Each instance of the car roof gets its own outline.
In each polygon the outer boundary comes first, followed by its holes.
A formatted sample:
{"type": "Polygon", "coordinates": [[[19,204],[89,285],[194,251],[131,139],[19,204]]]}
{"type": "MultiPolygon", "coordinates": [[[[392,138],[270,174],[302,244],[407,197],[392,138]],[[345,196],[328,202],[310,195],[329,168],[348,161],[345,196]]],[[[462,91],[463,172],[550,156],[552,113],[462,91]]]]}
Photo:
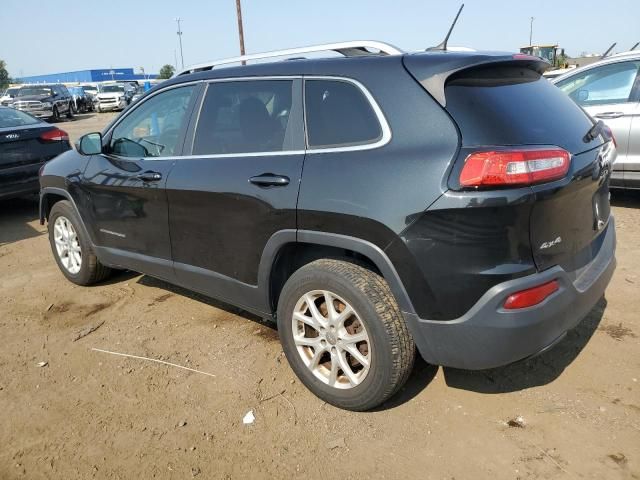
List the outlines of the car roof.
{"type": "Polygon", "coordinates": [[[610,56],[593,63],[572,70],[550,80],[554,84],[567,78],[569,78],[577,74],[597,67],[603,65],[618,63],[628,61],[640,60],[640,51],[631,51],[627,52],[624,52],[610,56]]]}

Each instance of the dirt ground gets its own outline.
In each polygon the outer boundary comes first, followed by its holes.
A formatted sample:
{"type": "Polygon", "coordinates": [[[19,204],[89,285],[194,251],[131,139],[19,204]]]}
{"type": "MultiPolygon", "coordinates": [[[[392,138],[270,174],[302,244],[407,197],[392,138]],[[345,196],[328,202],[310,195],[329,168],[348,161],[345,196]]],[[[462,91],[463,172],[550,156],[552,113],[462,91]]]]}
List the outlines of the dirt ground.
{"type": "MultiPolygon", "coordinates": [[[[0,202],[0,478],[59,479],[311,478],[530,479],[536,478],[640,479],[640,194],[615,194],[612,198],[618,233],[618,269],[603,301],[554,349],[535,359],[491,371],[471,372],[437,368],[419,362],[405,389],[384,407],[370,413],[350,413],[333,408],[314,397],[296,380],[283,355],[273,326],[239,310],[190,293],[144,275],[123,272],[103,284],[86,289],[67,282],[53,261],[44,227],[37,221],[37,203],[33,198],[0,202]],[[159,359],[216,375],[210,376],[162,364],[97,352],[94,348],[159,359]],[[255,423],[244,426],[242,418],[252,409],[255,423]]],[[[76,139],[80,133],[99,129],[112,115],[89,115],[59,125],[76,139]]]]}

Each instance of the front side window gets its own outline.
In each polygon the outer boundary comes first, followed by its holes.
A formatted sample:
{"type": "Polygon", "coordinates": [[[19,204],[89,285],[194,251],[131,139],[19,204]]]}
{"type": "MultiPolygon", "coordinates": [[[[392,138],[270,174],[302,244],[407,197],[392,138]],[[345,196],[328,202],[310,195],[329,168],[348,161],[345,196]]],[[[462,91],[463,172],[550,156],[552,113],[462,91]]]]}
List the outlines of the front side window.
{"type": "Polygon", "coordinates": [[[640,62],[621,62],[593,68],[559,82],[557,86],[577,103],[582,106],[589,106],[614,103],[624,103],[629,101],[640,64],[640,62]]]}
{"type": "Polygon", "coordinates": [[[209,85],[203,103],[196,131],[193,148],[193,155],[216,155],[264,152],[276,152],[285,150],[285,139],[292,106],[292,80],[254,80],[243,81],[216,82],[209,85]]]}
{"type": "Polygon", "coordinates": [[[109,144],[109,150],[113,154],[125,157],[163,157],[175,155],[178,151],[181,129],[187,117],[187,113],[194,90],[194,85],[171,89],[153,96],[143,103],[124,118],[114,129],[109,144]]]}
{"type": "Polygon", "coordinates": [[[352,83],[347,81],[318,79],[305,81],[305,105],[308,147],[313,148],[325,148],[354,146],[374,143],[382,138],[382,129],[377,117],[369,101],[359,87],[352,83]]]}

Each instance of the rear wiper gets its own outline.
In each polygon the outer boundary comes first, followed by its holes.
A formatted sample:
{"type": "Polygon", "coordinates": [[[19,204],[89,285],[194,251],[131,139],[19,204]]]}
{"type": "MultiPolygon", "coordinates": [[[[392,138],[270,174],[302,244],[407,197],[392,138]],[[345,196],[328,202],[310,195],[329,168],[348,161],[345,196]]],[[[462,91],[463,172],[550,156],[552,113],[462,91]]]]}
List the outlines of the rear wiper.
{"type": "Polygon", "coordinates": [[[607,133],[608,129],[607,129],[605,124],[602,120],[598,120],[587,132],[582,140],[586,143],[588,143],[595,139],[599,134],[607,133]]]}

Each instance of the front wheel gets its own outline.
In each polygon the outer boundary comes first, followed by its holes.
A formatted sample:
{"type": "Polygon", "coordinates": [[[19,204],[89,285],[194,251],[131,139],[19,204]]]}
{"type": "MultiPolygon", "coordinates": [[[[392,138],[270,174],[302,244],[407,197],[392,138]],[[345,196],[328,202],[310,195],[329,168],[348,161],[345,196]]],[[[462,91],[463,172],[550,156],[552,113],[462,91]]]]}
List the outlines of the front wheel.
{"type": "Polygon", "coordinates": [[[68,280],[79,285],[91,285],[107,278],[110,273],[110,269],[100,263],[92,249],[91,243],[82,227],[80,220],[70,201],[63,200],[55,203],[51,210],[48,221],[49,239],[52,252],[60,270],[68,280]]]}
{"type": "Polygon", "coordinates": [[[344,261],[323,259],[311,263],[296,271],[285,284],[279,299],[277,320],[279,333],[285,354],[293,370],[307,388],[320,398],[338,407],[356,411],[369,410],[386,401],[402,387],[412,370],[415,356],[415,345],[393,295],[384,279],[367,268],[344,261]]]}
{"type": "Polygon", "coordinates": [[[66,115],[67,119],[72,119],[74,114],[73,109],[74,111],[73,103],[69,102],[68,107],[67,113],[66,115]]]}

